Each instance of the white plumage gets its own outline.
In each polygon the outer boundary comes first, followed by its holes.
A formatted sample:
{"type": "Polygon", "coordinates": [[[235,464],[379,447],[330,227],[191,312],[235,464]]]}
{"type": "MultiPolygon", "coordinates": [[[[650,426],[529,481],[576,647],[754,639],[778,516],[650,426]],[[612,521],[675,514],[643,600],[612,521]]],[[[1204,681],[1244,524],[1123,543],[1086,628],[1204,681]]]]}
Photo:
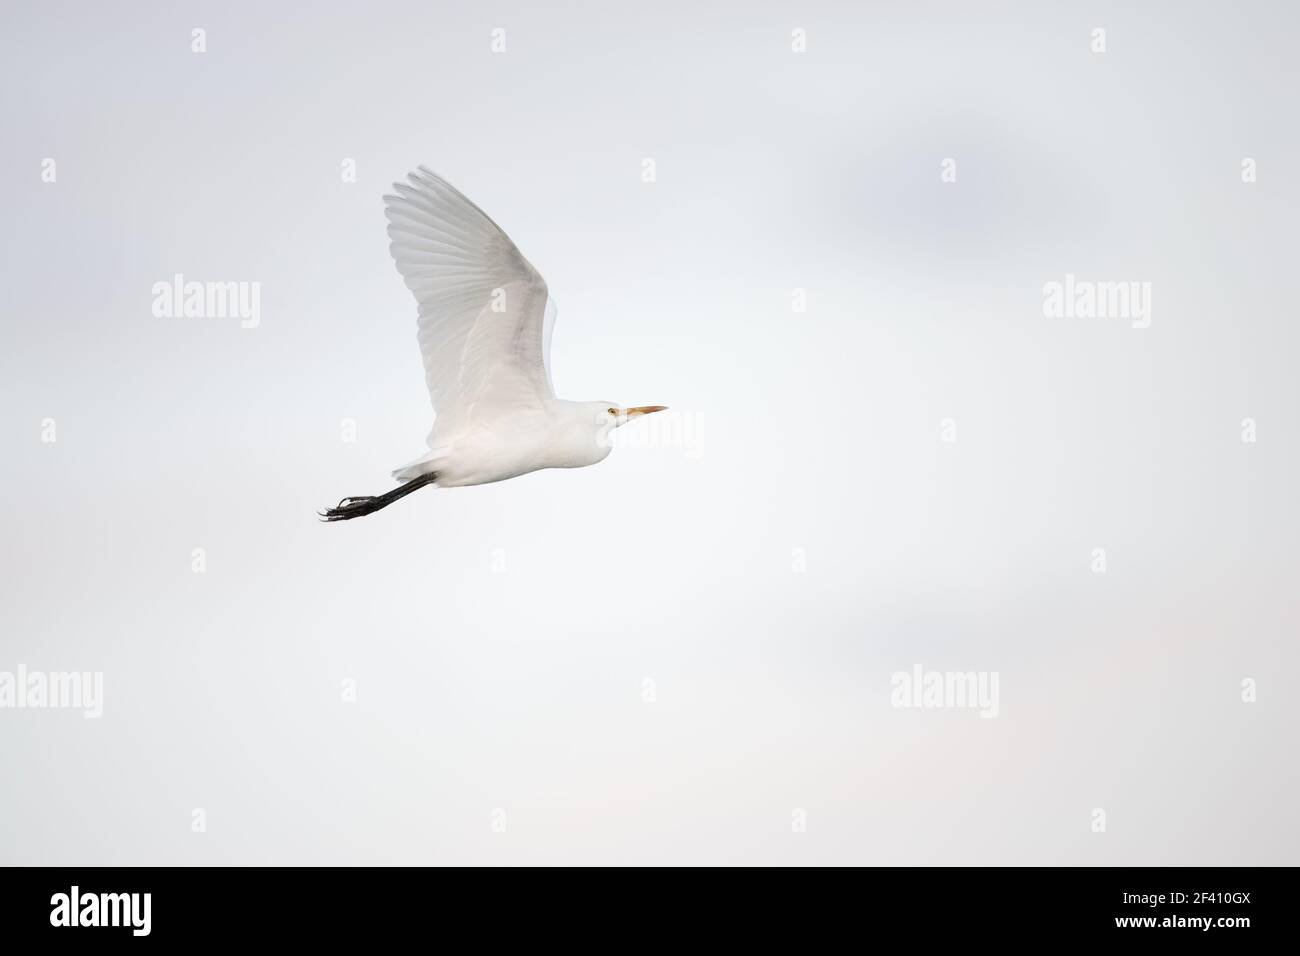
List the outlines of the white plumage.
{"type": "Polygon", "coordinates": [[[346,498],[323,516],[332,521],[372,513],[427,483],[446,487],[498,481],[544,468],[568,468],[594,464],[609,455],[609,432],[632,418],[662,409],[661,405],[624,409],[608,402],[572,402],[556,399],[549,370],[549,347],[556,311],[543,279],[499,226],[472,202],[436,174],[421,166],[384,198],[391,254],[418,307],[418,339],[436,421],[428,437],[429,452],[392,473],[407,483],[384,496],[346,498]]]}

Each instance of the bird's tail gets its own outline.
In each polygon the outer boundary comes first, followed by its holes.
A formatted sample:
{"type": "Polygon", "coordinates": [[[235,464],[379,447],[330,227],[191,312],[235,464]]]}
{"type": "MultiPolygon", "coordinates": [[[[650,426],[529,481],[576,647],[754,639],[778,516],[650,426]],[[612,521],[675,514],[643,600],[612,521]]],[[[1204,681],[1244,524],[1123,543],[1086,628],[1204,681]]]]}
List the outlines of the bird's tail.
{"type": "Polygon", "coordinates": [[[420,475],[382,495],[376,496],[349,497],[341,500],[337,506],[320,513],[322,520],[329,522],[346,520],[371,514],[386,507],[394,502],[426,485],[433,484],[437,478],[437,474],[431,472],[420,475]]]}
{"type": "Polygon", "coordinates": [[[446,445],[433,448],[423,455],[409,462],[392,472],[392,477],[400,481],[406,481],[417,477],[424,473],[437,470],[439,460],[447,456],[449,449],[446,445]]]}

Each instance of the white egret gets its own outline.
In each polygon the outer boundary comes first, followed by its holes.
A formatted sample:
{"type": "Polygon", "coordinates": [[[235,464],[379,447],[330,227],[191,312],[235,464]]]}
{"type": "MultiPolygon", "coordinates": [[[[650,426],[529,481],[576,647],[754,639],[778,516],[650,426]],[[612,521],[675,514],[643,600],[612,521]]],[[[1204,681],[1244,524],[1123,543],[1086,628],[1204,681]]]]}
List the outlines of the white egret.
{"type": "Polygon", "coordinates": [[[610,432],[632,419],[665,409],[661,406],[620,407],[611,401],[577,402],[556,399],[549,371],[549,348],[555,310],[545,282],[508,237],[484,212],[439,176],[421,166],[403,183],[395,183],[396,194],[384,196],[391,255],[418,304],[418,339],[435,416],[427,453],[392,473],[404,483],[380,496],[347,497],[321,515],[328,522],[368,515],[425,486],[455,487],[496,482],[542,469],[583,467],[602,461],[610,452],[610,432]]]}

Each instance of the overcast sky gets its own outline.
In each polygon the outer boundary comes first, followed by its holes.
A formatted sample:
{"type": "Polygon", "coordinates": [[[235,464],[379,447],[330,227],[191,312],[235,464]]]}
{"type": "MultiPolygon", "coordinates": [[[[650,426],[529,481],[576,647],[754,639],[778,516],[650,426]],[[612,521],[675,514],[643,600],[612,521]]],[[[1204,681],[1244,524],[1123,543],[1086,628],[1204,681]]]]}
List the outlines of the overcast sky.
{"type": "Polygon", "coordinates": [[[84,0],[11,9],[1,38],[0,433],[0,671],[100,673],[102,717],[71,708],[0,708],[0,862],[30,864],[255,863],[819,863],[1272,864],[1297,862],[1297,415],[1295,266],[1298,183],[1296,8],[1290,3],[1003,4],[723,3],[316,3],[294,15],[252,2],[105,5],[84,0]],[[436,169],[496,219],[547,280],[559,308],[551,366],[560,396],[673,409],[622,429],[605,463],[475,488],[424,490],[367,519],[326,527],[314,512],[344,496],[387,491],[390,470],[420,454],[432,419],[415,340],[415,304],[389,259],[381,195],[417,163],[436,169]],[[257,318],[157,309],[155,287],[175,278],[258,290],[257,318]],[[918,672],[996,677],[997,707],[901,706],[897,690],[918,672]],[[1052,313],[1051,283],[1067,284],[1115,307],[1052,313]]]}

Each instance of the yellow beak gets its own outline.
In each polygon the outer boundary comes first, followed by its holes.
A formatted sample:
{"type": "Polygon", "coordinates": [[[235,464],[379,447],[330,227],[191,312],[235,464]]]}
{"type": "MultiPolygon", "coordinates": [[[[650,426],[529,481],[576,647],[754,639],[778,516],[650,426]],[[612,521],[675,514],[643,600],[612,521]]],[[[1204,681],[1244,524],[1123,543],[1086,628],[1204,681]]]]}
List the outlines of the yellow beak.
{"type": "Polygon", "coordinates": [[[642,406],[628,408],[624,410],[624,417],[629,420],[633,418],[654,413],[660,411],[667,410],[667,406],[642,406]]]}

